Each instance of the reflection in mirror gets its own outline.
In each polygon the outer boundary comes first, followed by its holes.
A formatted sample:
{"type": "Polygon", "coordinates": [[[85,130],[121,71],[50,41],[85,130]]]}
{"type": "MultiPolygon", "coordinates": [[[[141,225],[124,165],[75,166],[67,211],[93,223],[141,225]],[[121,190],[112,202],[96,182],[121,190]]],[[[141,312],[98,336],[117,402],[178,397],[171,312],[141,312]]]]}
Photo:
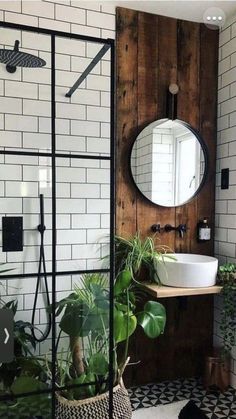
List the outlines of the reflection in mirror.
{"type": "Polygon", "coordinates": [[[131,156],[131,172],[136,185],[142,194],[151,201],[156,204],[169,207],[174,206],[178,206],[190,200],[196,193],[203,184],[206,168],[206,152],[200,142],[199,135],[191,128],[186,124],[177,120],[162,119],[154,122],[147,126],[138,136],[133,146],[131,156]]]}

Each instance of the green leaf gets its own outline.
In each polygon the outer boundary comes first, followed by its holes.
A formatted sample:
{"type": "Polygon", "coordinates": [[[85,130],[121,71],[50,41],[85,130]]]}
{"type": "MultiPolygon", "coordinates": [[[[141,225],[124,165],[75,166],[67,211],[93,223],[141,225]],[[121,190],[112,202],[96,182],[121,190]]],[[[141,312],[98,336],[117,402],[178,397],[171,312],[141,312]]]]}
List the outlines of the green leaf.
{"type": "Polygon", "coordinates": [[[115,307],[114,312],[114,335],[116,343],[122,342],[123,341],[133,334],[137,326],[137,319],[130,310],[129,315],[128,314],[118,310],[115,307]]]}
{"type": "Polygon", "coordinates": [[[130,270],[124,270],[120,272],[117,277],[116,280],[114,287],[114,295],[116,296],[125,291],[130,285],[132,281],[132,276],[130,270]]]}
{"type": "Polygon", "coordinates": [[[80,384],[84,384],[97,381],[96,380],[96,378],[94,374],[90,373],[86,374],[84,373],[79,377],[69,381],[67,385],[78,385],[78,387],[73,389],[71,389],[71,394],[73,399],[78,400],[87,397],[91,397],[95,395],[96,391],[95,385],[80,386],[82,385],[80,384]]]}
{"type": "Polygon", "coordinates": [[[89,365],[88,366],[89,372],[98,375],[105,375],[108,373],[109,365],[104,355],[100,353],[99,353],[92,355],[89,361],[89,365]]]}
{"type": "Polygon", "coordinates": [[[47,388],[46,384],[41,382],[35,378],[33,377],[25,376],[21,376],[17,378],[16,378],[11,387],[11,391],[16,395],[22,393],[38,391],[43,390],[47,388]]]}
{"type": "Polygon", "coordinates": [[[165,309],[163,305],[157,302],[153,301],[150,301],[145,304],[143,312],[139,313],[138,316],[138,323],[143,329],[146,335],[150,338],[155,338],[157,337],[164,332],[166,321],[166,313],[165,309]]]}

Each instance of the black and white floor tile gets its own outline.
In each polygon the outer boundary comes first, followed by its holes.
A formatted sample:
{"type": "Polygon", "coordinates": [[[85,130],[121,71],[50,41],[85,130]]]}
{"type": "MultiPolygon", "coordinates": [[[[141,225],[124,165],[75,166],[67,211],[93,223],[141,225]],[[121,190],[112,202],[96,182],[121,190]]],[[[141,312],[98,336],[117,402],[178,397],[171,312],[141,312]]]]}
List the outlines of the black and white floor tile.
{"type": "Polygon", "coordinates": [[[224,418],[236,419],[236,390],[231,387],[224,393],[206,391],[202,384],[200,379],[179,379],[181,380],[168,381],[157,384],[149,384],[144,386],[131,388],[129,392],[133,409],[156,406],[160,404],[166,404],[186,399],[193,400],[200,409],[206,414],[209,419],[226,419],[224,418]]]}

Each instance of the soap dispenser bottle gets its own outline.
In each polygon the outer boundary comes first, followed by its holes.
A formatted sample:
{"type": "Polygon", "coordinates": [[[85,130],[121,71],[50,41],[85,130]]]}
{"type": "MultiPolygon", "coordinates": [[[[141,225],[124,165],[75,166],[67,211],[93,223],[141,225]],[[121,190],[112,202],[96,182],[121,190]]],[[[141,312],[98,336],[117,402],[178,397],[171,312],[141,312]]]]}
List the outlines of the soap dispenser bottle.
{"type": "Polygon", "coordinates": [[[209,241],[211,238],[211,229],[208,223],[208,221],[206,217],[204,217],[203,220],[200,220],[197,227],[197,237],[199,242],[209,241]]]}

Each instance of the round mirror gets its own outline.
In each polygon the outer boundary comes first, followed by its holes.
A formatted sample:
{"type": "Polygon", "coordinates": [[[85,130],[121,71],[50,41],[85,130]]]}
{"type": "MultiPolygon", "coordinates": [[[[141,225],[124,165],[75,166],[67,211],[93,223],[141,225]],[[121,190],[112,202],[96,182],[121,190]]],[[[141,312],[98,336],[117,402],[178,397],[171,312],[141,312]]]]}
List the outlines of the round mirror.
{"type": "Polygon", "coordinates": [[[186,123],[178,120],[173,120],[163,119],[155,121],[146,127],[138,136],[134,143],[131,153],[130,165],[133,178],[136,185],[140,191],[147,199],[156,204],[163,206],[170,207],[182,205],[195,196],[203,185],[206,177],[207,165],[207,153],[206,146],[197,132],[190,126],[186,123]]]}

